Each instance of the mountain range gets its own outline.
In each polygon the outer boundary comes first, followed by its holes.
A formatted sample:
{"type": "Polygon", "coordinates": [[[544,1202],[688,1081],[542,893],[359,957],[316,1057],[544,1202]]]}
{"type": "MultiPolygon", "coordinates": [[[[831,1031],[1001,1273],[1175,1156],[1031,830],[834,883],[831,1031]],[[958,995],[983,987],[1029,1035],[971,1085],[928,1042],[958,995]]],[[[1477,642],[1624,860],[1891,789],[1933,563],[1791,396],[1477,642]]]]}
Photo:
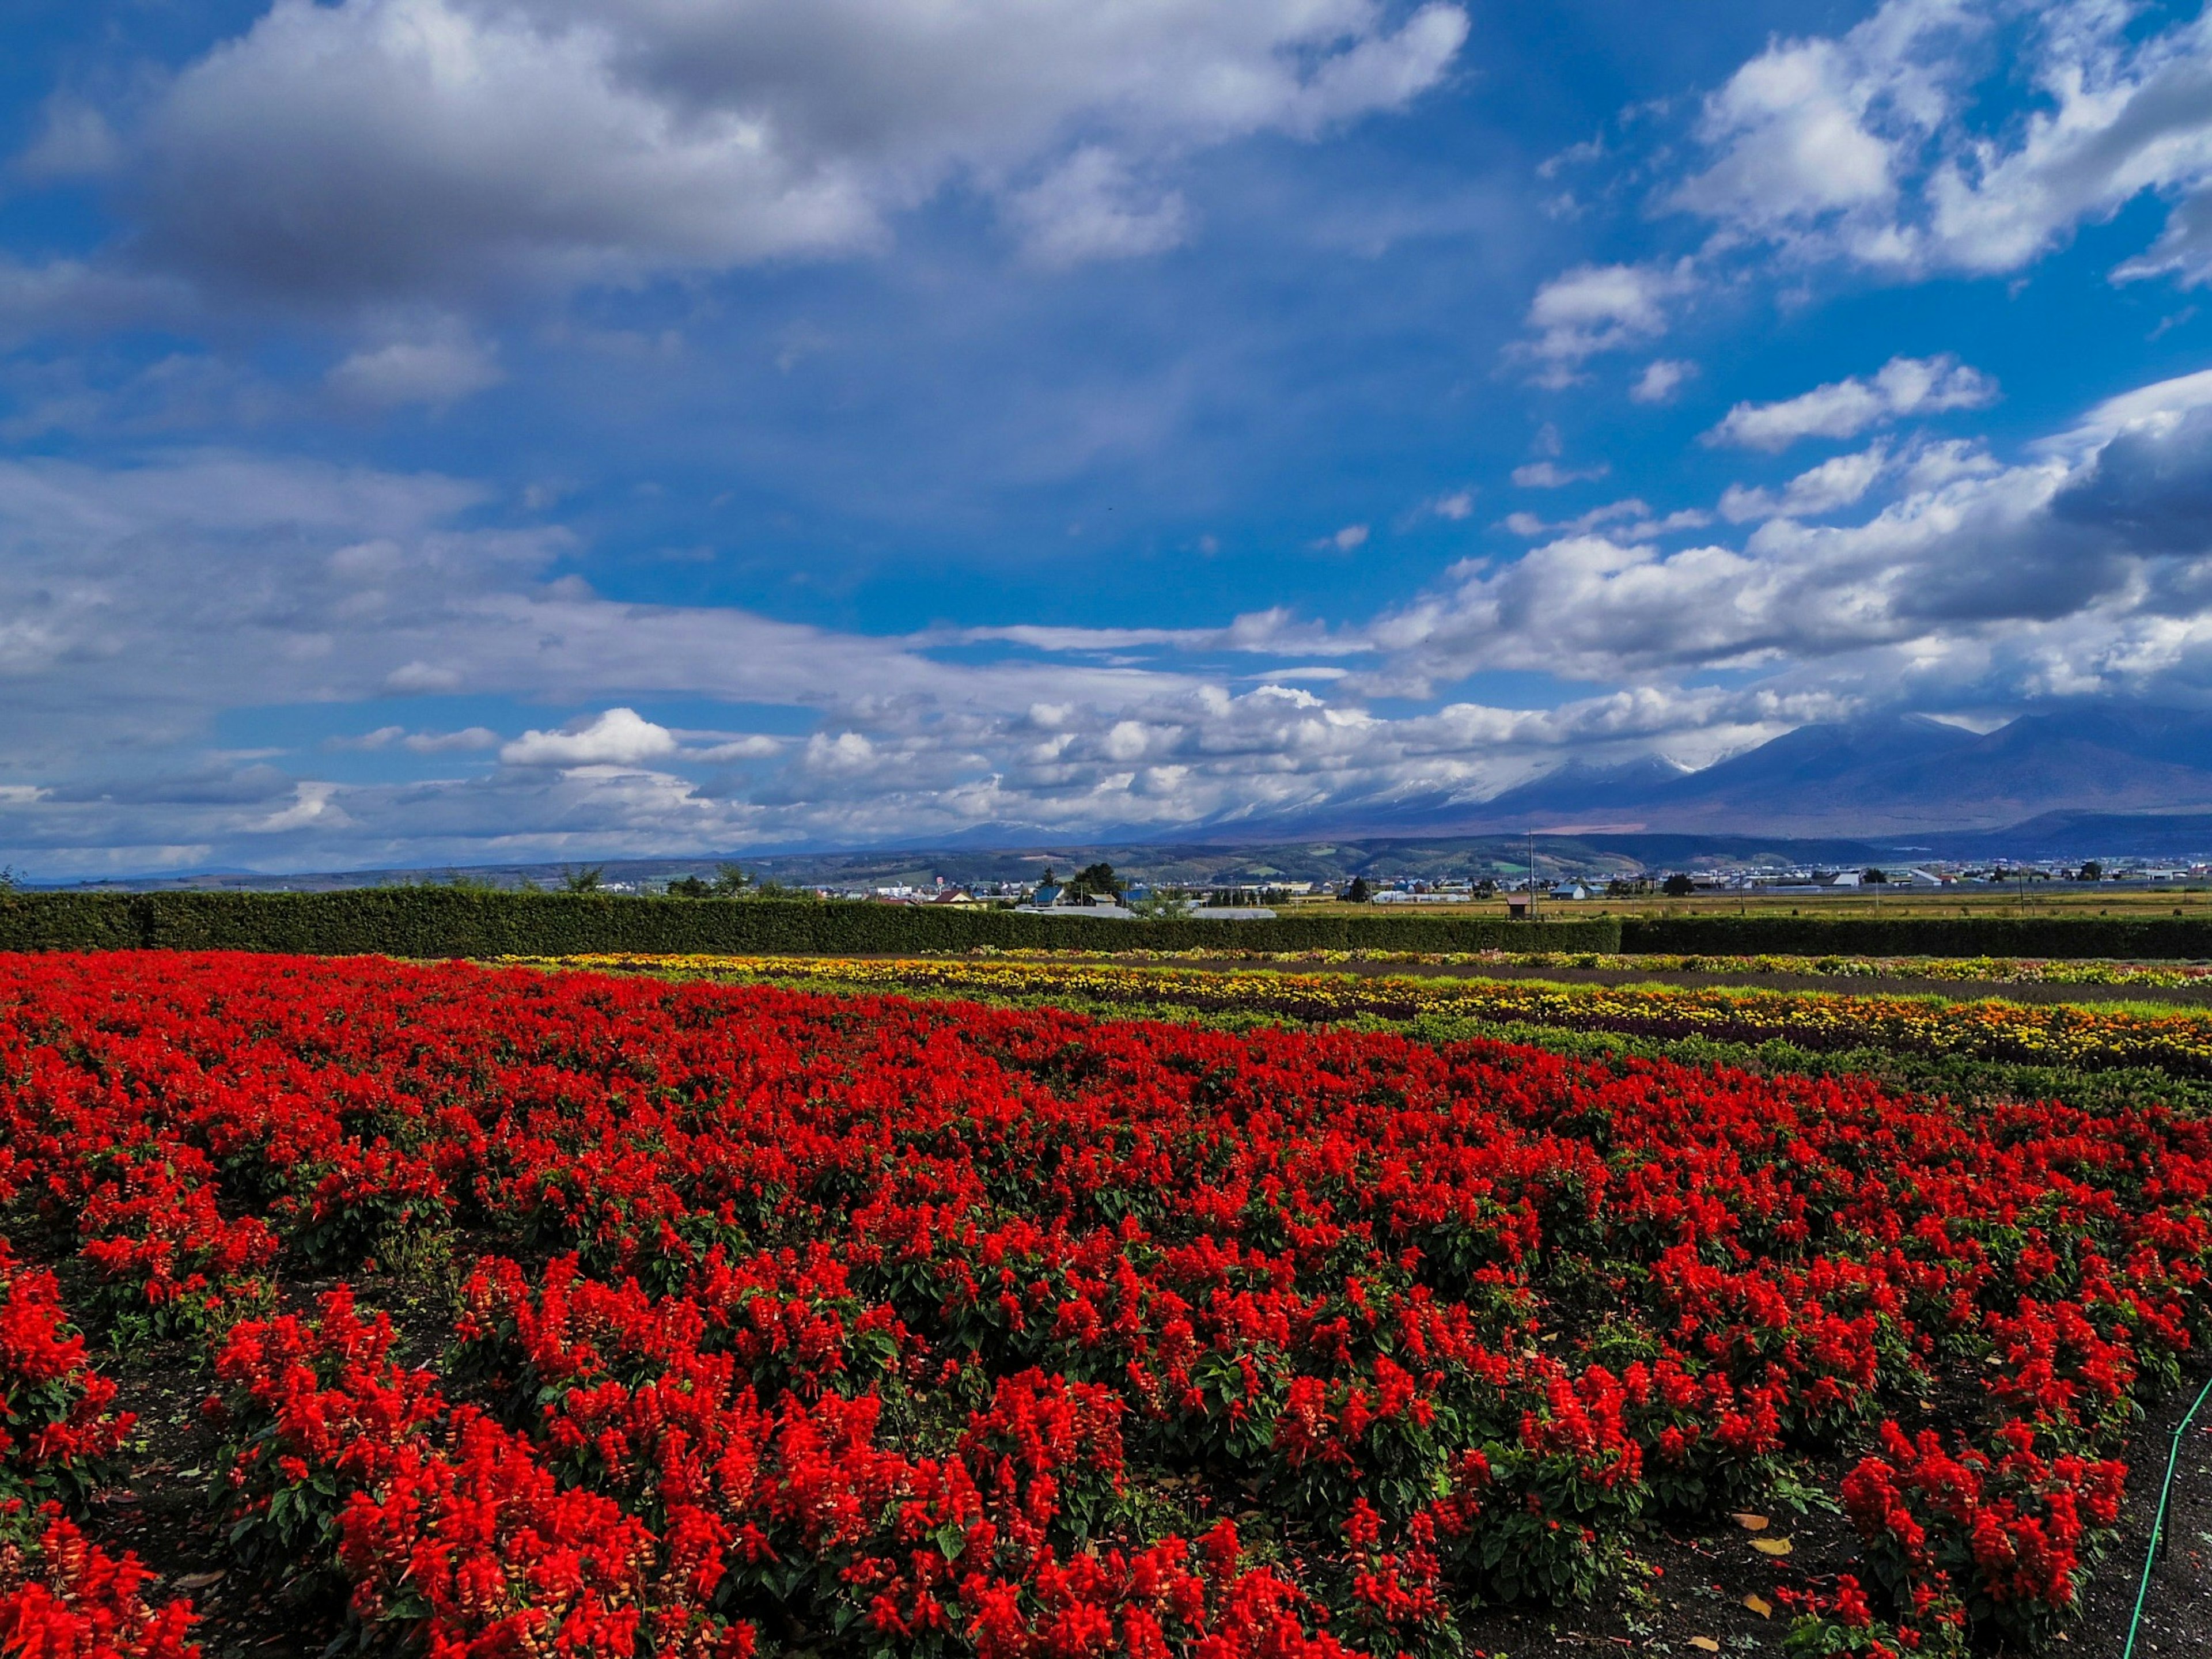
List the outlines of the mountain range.
{"type": "MultiPolygon", "coordinates": [[[[1461,808],[1449,828],[1464,835],[1521,830],[1589,834],[1687,833],[1876,840],[2002,829],[2056,814],[2151,816],[2212,812],[2212,715],[2172,709],[2109,705],[2024,716],[1985,734],[1917,714],[1805,726],[1694,773],[1650,757],[1607,769],[1572,764],[1493,798],[1461,808]]],[[[1448,828],[1432,806],[1421,814],[1432,831],[1448,828]]]]}

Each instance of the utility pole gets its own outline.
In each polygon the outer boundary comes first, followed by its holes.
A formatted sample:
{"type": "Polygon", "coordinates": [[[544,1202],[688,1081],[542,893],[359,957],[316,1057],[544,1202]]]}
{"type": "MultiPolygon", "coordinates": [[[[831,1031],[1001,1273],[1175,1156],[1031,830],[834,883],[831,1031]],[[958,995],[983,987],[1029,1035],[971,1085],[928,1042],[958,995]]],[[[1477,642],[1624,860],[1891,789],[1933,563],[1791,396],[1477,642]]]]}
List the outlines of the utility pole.
{"type": "Polygon", "coordinates": [[[1528,837],[1529,856],[1529,915],[1532,921],[1537,920],[1537,873],[1534,837],[1532,829],[1528,837]]]}

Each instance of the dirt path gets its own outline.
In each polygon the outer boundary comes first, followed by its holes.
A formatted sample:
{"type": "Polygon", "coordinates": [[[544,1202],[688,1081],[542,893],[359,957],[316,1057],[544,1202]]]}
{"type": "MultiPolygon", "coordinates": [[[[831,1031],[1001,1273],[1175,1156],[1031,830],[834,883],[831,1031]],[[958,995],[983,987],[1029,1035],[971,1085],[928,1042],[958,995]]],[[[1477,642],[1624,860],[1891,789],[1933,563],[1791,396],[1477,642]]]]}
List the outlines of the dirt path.
{"type": "MultiPolygon", "coordinates": [[[[2212,1402],[2184,1437],[2165,1533],[2166,1547],[2152,1573],[2136,1655],[2175,1656],[2212,1651],[2212,1402]]],[[[2192,1376],[2184,1389],[2151,1409],[2125,1454],[2130,1470],[2118,1540],[2092,1573],[2079,1625],[2071,1633],[2070,1648],[2078,1659],[2118,1659],[2123,1653],[2173,1428],[2187,1411],[2203,1379],[2192,1376]]]]}

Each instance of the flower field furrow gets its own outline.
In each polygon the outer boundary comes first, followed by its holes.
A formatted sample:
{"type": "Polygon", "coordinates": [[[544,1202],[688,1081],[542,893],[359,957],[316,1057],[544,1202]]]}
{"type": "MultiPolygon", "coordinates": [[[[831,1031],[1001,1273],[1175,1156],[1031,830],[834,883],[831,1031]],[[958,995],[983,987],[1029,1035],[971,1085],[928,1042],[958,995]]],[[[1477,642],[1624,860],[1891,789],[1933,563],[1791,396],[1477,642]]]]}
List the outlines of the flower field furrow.
{"type": "Polygon", "coordinates": [[[1754,1045],[1778,1038],[1811,1051],[1865,1048],[2080,1068],[2148,1066],[2186,1077],[2212,1077],[2212,1015],[2187,1012],[2162,1015],[2097,1007],[1802,992],[1547,984],[1543,982],[1131,967],[1109,962],[943,958],[889,959],[702,957],[605,957],[566,959],[570,967],[810,983],[871,991],[912,990],[1031,1000],[1060,999],[1271,1016],[1305,1024],[1371,1016],[1399,1021],[1435,1015],[1664,1038],[1694,1036],[1754,1045]]]}
{"type": "Polygon", "coordinates": [[[1863,1577],[1822,1585],[1772,1569],[1815,1650],[1963,1652],[1970,1636],[2039,1647],[2063,1631],[2117,1511],[2125,1437],[2146,1400],[2178,1382],[2212,1328],[2212,1128],[2162,1107],[1954,1106],[1847,1078],[1776,1077],[1356,1031],[1222,1031],[1024,1009],[631,975],[141,952],[0,959],[0,1145],[9,1149],[1,1370],[14,1518],[0,1561],[0,1636],[49,1624],[72,1571],[109,1587],[69,1593],[131,1653],[178,1650],[191,1610],[144,1603],[130,1565],[82,1554],[83,1491],[120,1431],[98,1367],[54,1287],[79,1284],[116,1354],[148,1341],[196,1345],[210,1368],[209,1425],[233,1571],[275,1590],[342,1597],[363,1642],[397,1638],[431,1655],[974,1654],[981,1659],[1308,1659],[1459,1652],[1467,1611],[1485,1601],[1576,1602],[1628,1571],[1650,1523],[1697,1527],[1826,1482],[1863,1540],[1863,1577]],[[453,1263],[451,1334],[413,1363],[392,1319],[344,1285],[307,1301],[283,1279],[453,1263]]]}

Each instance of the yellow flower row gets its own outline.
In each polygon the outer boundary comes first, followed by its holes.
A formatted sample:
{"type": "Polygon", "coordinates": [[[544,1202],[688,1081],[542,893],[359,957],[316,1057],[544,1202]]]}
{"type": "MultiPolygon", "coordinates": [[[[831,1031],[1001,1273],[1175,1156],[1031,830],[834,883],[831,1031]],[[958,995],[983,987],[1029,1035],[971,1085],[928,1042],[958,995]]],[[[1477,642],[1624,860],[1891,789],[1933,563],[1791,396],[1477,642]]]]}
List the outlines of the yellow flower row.
{"type": "Polygon", "coordinates": [[[1233,961],[1257,965],[1402,963],[1407,965],[1539,969],[1565,968],[1644,972],[1697,972],[1854,978],[1917,978],[1952,982],[2069,984],[2171,988],[2212,982],[2212,963],[1979,957],[1872,957],[1771,953],[1747,955],[1663,953],[1638,955],[1565,951],[1437,952],[1335,949],[1281,952],[1207,949],[1172,951],[1084,952],[983,947],[977,954],[986,957],[1055,961],[1092,959],[1127,962],[1233,961]]]}
{"type": "Polygon", "coordinates": [[[1338,1021],[1368,1015],[1399,1020],[1436,1015],[1669,1038],[1699,1035],[1747,1044],[1778,1039],[1809,1049],[1866,1048],[2076,1066],[2149,1066],[2182,1073],[2212,1075],[2212,1017],[2193,1013],[2148,1014],[2124,1010],[1814,992],[1563,985],[1534,981],[1465,980],[1155,968],[1101,961],[606,955],[562,958],[559,965],[778,981],[834,988],[931,992],[1050,1002],[1071,1000],[1257,1014],[1305,1022],[1338,1021]]]}

